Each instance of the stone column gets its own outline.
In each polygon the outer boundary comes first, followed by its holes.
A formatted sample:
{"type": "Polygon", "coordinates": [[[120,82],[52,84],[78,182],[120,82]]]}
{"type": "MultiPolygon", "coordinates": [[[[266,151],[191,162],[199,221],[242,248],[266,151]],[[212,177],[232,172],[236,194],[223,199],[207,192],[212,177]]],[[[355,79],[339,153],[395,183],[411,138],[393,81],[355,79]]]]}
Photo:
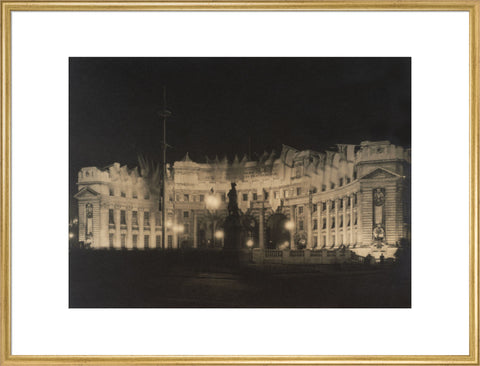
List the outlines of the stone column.
{"type": "Polygon", "coordinates": [[[198,248],[198,236],[197,229],[198,231],[197,224],[197,215],[195,210],[192,210],[193,220],[193,246],[194,248],[198,248]]]}
{"type": "Polygon", "coordinates": [[[354,234],[353,236],[354,230],[354,222],[353,197],[352,195],[349,196],[350,202],[350,244],[355,244],[354,241],[354,234]]]}
{"type": "Polygon", "coordinates": [[[361,245],[364,244],[363,241],[363,235],[362,214],[362,198],[361,191],[360,191],[358,192],[357,193],[357,203],[356,207],[357,217],[357,243],[361,245]]]}
{"type": "Polygon", "coordinates": [[[292,251],[295,247],[294,240],[294,234],[296,230],[295,210],[295,207],[292,205],[290,205],[290,219],[295,225],[293,229],[291,230],[290,231],[290,248],[292,251]]]}
{"type": "Polygon", "coordinates": [[[342,197],[341,199],[343,203],[343,213],[342,211],[343,219],[343,223],[342,232],[343,243],[346,244],[348,240],[347,237],[347,226],[346,207],[348,202],[348,198],[342,197]]]}
{"type": "Polygon", "coordinates": [[[173,234],[173,242],[172,247],[174,248],[178,248],[178,244],[179,242],[178,238],[179,234],[176,229],[177,227],[178,220],[177,218],[177,214],[176,210],[174,210],[173,215],[173,229],[174,227],[173,234]]]}
{"type": "Polygon", "coordinates": [[[317,248],[321,248],[322,244],[322,206],[322,202],[318,202],[317,205],[317,248]]]}
{"type": "Polygon", "coordinates": [[[262,202],[262,207],[260,208],[259,221],[259,247],[260,249],[264,249],[264,205],[262,202]]]}
{"type": "Polygon", "coordinates": [[[102,203],[100,210],[100,223],[101,231],[100,229],[101,234],[100,243],[96,243],[101,247],[108,248],[109,244],[109,218],[108,214],[109,210],[108,205],[104,203],[102,203]]]}
{"type": "Polygon", "coordinates": [[[310,203],[309,202],[306,208],[306,214],[307,234],[307,248],[311,249],[313,247],[312,228],[312,204],[310,203]]]}
{"type": "Polygon", "coordinates": [[[143,208],[139,208],[137,212],[139,232],[138,235],[137,244],[137,248],[141,249],[145,249],[144,242],[144,210],[143,208]]]}
{"type": "Polygon", "coordinates": [[[149,240],[150,238],[150,243],[149,247],[151,248],[155,248],[156,246],[156,242],[155,219],[155,215],[154,210],[150,210],[152,211],[149,211],[150,219],[150,235],[149,240]]]}
{"type": "Polygon", "coordinates": [[[326,205],[326,245],[328,249],[331,245],[332,244],[330,231],[331,227],[330,212],[330,206],[332,201],[331,200],[327,200],[326,205]]]}
{"type": "Polygon", "coordinates": [[[339,245],[339,200],[336,199],[334,200],[335,204],[335,209],[334,213],[335,221],[335,231],[334,229],[335,235],[335,247],[338,247],[339,245]]]}
{"type": "Polygon", "coordinates": [[[130,248],[129,249],[133,248],[132,237],[132,209],[133,208],[129,207],[126,212],[127,228],[126,248],[130,248]]]}
{"type": "Polygon", "coordinates": [[[120,210],[119,206],[115,206],[114,216],[115,220],[115,230],[113,247],[118,248],[120,248],[121,245],[120,240],[120,210]]]}

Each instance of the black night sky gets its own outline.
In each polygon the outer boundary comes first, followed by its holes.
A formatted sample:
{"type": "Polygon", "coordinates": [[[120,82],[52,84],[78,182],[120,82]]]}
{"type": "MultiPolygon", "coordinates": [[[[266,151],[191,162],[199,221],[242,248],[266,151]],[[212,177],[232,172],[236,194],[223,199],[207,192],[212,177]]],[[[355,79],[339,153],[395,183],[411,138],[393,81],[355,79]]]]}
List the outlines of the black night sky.
{"type": "Polygon", "coordinates": [[[76,192],[75,181],[78,170],[85,166],[105,166],[115,162],[132,167],[137,165],[137,154],[141,153],[159,161],[161,152],[162,126],[158,113],[162,106],[162,89],[166,85],[168,109],[173,113],[167,124],[168,161],[174,161],[183,157],[187,150],[194,161],[204,162],[207,154],[210,158],[227,156],[231,161],[236,153],[240,158],[248,151],[250,137],[253,156],[274,149],[279,153],[282,143],[300,149],[324,150],[338,143],[359,143],[364,140],[388,140],[403,146],[411,146],[411,58],[70,58],[69,74],[70,194],[76,192]]]}

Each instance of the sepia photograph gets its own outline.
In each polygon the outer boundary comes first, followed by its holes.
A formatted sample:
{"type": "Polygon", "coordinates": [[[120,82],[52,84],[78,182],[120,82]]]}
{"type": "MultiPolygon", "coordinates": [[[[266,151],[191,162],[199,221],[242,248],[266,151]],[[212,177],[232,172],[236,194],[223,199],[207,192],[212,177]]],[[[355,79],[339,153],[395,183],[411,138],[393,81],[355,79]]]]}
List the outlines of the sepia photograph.
{"type": "Polygon", "coordinates": [[[69,308],[411,308],[411,57],[339,57],[250,57],[134,58],[70,57],[69,68],[69,308]]]}

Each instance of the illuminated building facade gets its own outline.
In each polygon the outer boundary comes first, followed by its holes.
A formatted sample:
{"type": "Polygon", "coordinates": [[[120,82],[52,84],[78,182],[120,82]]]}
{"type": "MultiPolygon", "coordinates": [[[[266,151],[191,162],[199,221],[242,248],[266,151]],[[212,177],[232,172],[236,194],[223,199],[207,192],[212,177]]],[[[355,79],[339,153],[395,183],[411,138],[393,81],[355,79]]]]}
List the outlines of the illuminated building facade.
{"type": "Polygon", "coordinates": [[[330,250],[347,248],[362,256],[381,253],[386,257],[392,257],[401,241],[410,239],[410,150],[384,141],[372,142],[366,141],[356,145],[338,145],[335,151],[318,152],[310,150],[300,151],[284,145],[280,153],[265,153],[257,160],[235,157],[232,161],[215,159],[200,163],[192,161],[187,154],[181,161],[177,161],[168,169],[166,213],[166,245],[162,248],[161,212],[162,206],[159,202],[160,168],[146,162],[141,163],[141,168],[130,169],[117,163],[103,169],[92,167],[82,168],[78,174],[78,191],[75,197],[78,201],[79,213],[79,239],[94,248],[159,249],[223,247],[223,223],[227,214],[228,194],[232,182],[236,183],[239,205],[246,234],[245,244],[262,249],[326,249],[330,250]]]}

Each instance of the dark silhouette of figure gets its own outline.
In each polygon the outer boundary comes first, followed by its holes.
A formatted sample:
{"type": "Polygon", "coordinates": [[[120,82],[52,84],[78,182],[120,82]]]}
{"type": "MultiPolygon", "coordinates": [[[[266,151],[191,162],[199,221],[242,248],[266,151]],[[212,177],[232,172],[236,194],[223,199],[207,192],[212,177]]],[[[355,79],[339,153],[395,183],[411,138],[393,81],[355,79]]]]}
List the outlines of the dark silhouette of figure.
{"type": "Polygon", "coordinates": [[[231,189],[228,193],[229,202],[228,205],[228,211],[229,215],[234,216],[239,216],[238,202],[237,198],[236,183],[232,182],[231,185],[231,189]]]}

